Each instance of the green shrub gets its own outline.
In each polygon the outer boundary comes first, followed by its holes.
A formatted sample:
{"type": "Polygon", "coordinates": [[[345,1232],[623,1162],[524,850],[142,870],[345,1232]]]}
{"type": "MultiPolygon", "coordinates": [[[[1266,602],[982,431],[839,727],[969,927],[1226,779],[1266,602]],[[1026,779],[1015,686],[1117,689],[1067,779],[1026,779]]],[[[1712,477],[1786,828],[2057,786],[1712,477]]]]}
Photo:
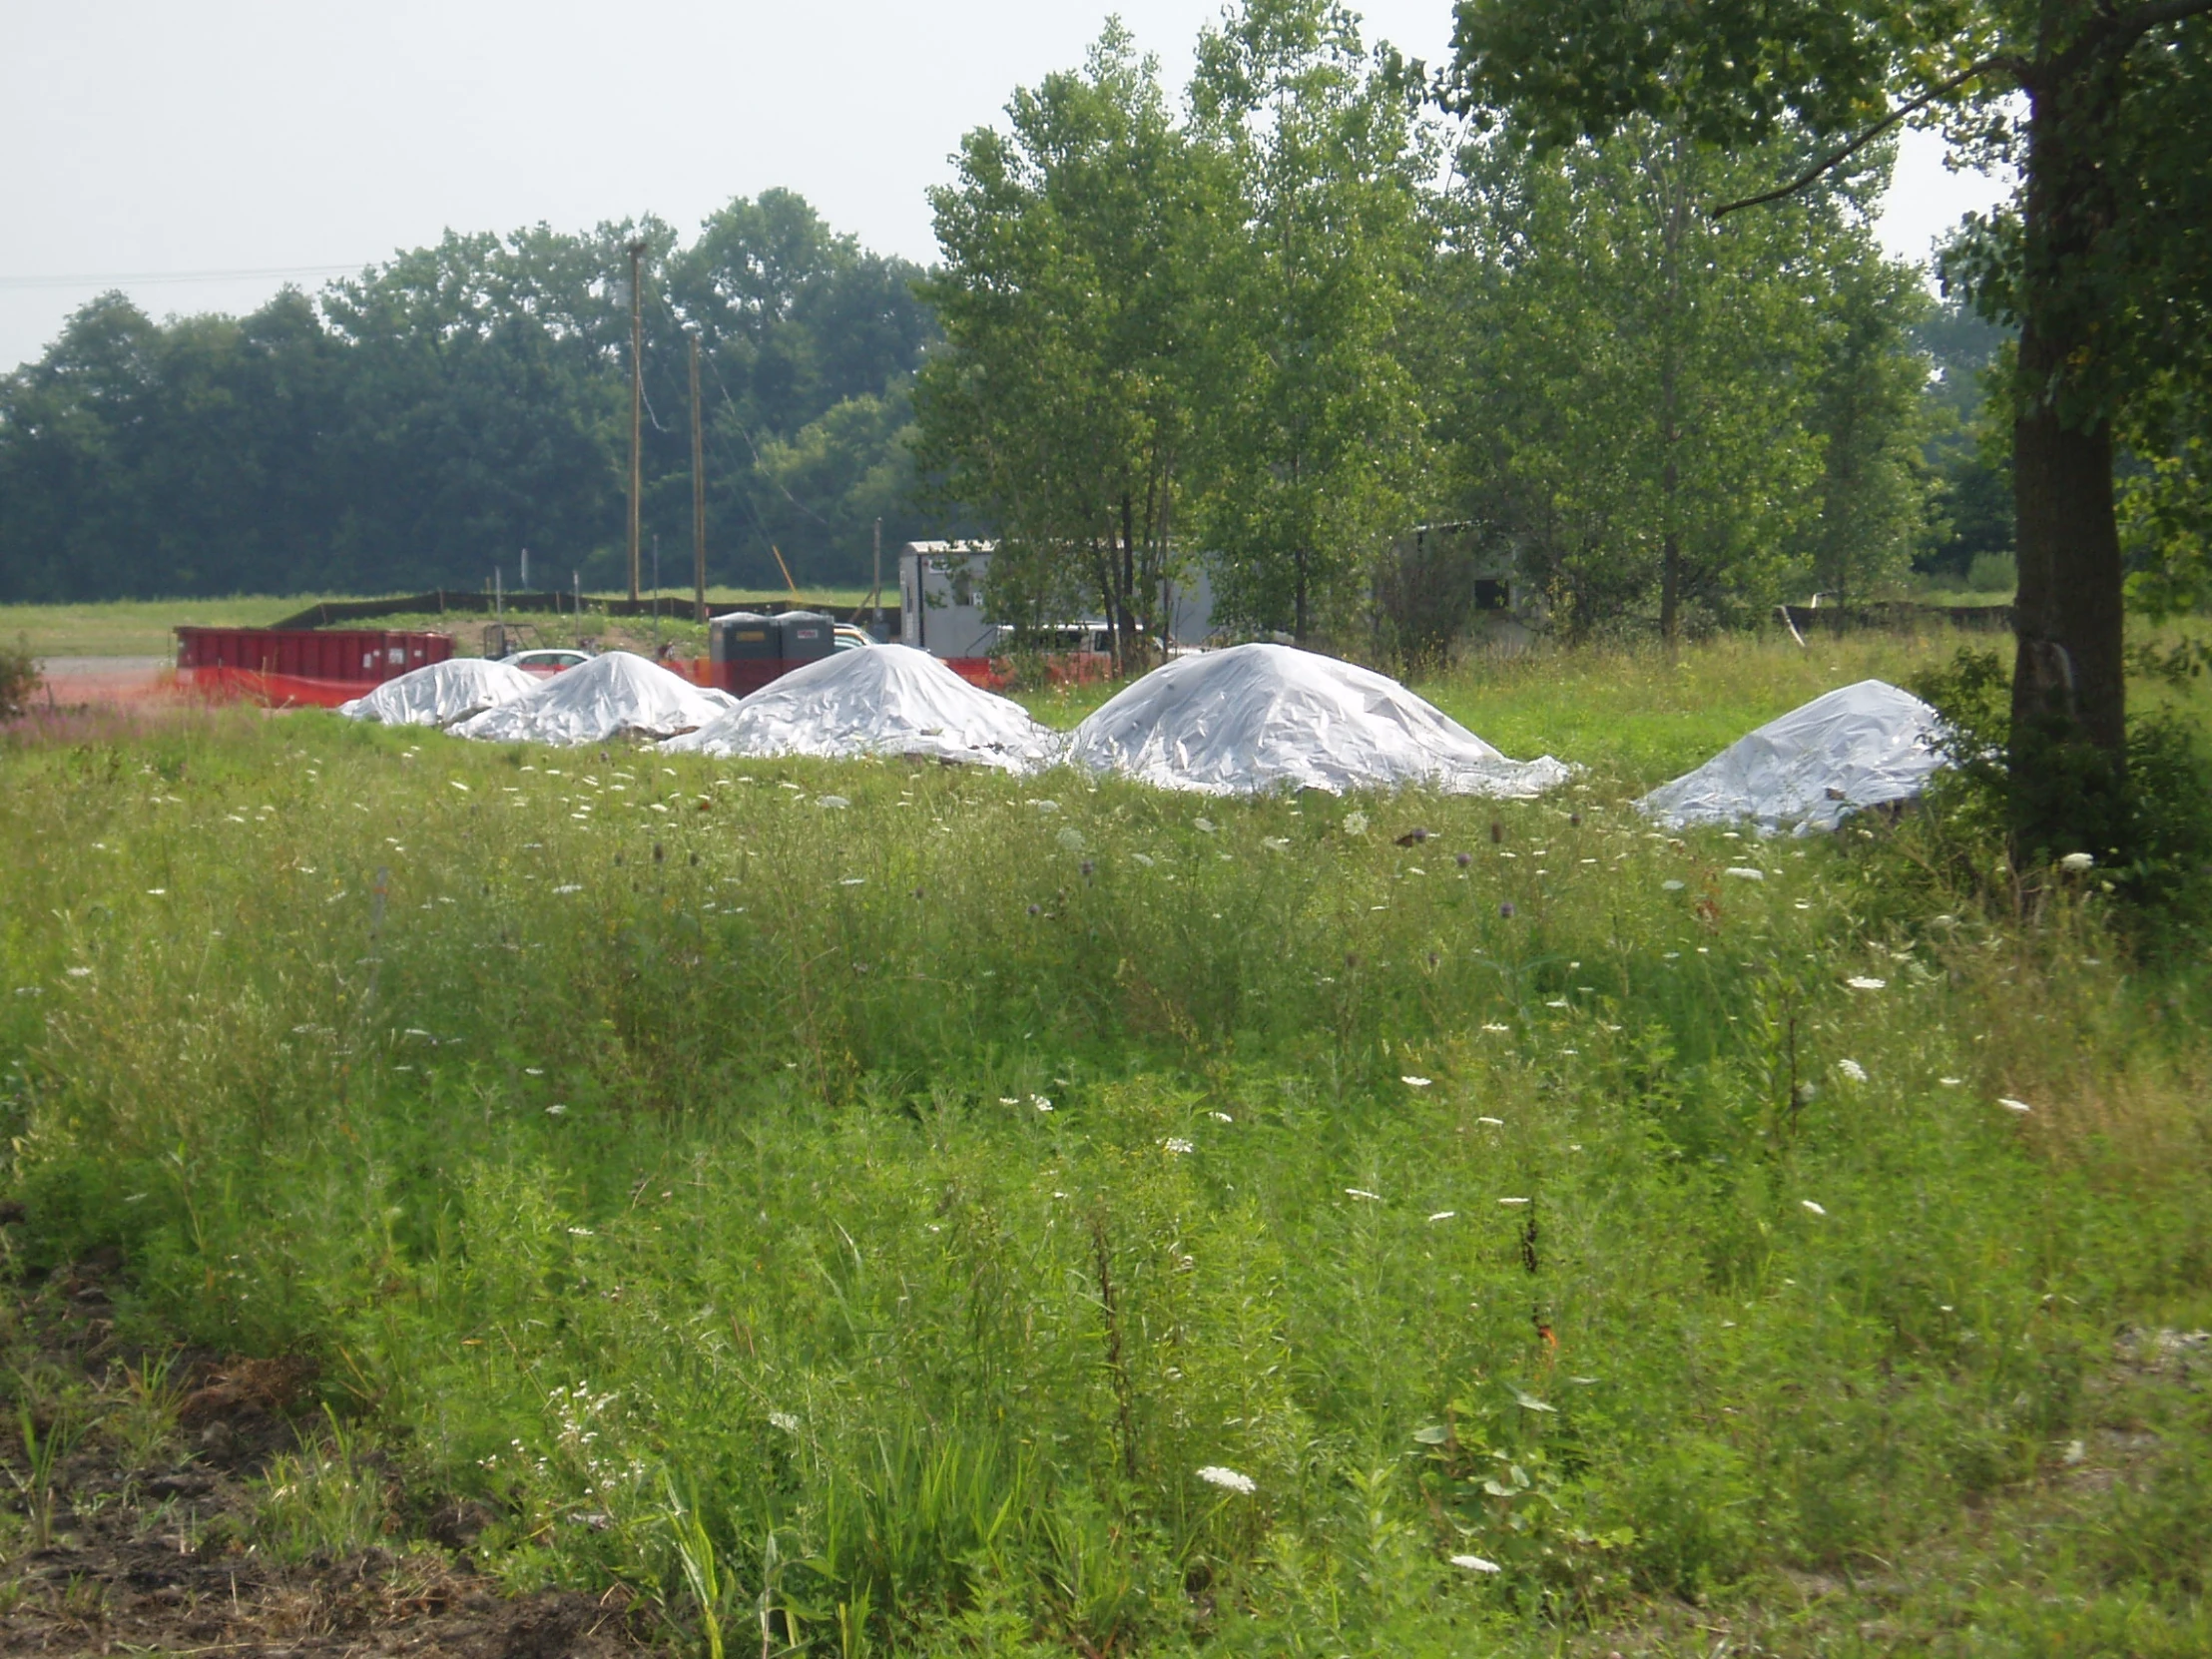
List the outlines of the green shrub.
{"type": "Polygon", "coordinates": [[[17,718],[26,712],[43,681],[42,666],[31,652],[27,639],[20,639],[13,648],[0,643],[0,719],[17,718]]]}
{"type": "Polygon", "coordinates": [[[2011,593],[2016,589],[2018,580],[2016,559],[2012,554],[2004,552],[1984,552],[1975,555],[1968,568],[1965,585],[1969,591],[1982,594],[2011,593]]]}

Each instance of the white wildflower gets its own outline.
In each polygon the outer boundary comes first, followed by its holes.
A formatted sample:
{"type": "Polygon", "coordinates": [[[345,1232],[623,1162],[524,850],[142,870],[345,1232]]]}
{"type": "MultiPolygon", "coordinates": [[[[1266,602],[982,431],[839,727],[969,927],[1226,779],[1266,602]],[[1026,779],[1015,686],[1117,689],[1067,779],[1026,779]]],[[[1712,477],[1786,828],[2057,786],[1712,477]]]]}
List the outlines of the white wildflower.
{"type": "Polygon", "coordinates": [[[1837,1061],[1835,1069],[1840,1075],[1854,1083],[1863,1083],[1867,1081],[1868,1074],[1863,1066],[1855,1060],[1847,1058],[1837,1061]]]}
{"type": "Polygon", "coordinates": [[[1661,882],[1662,891],[1684,891],[1685,883],[1677,878],[1669,878],[1661,882]]]}
{"type": "Polygon", "coordinates": [[[1217,832],[1217,826],[1209,819],[1202,816],[1194,820],[1194,827],[1202,832],[1209,834],[1217,832]]]}
{"type": "Polygon", "coordinates": [[[856,876],[847,876],[839,879],[838,884],[842,886],[853,886],[864,884],[865,878],[856,876]]]}
{"type": "Polygon", "coordinates": [[[1962,1079],[1951,1076],[1942,1076],[1937,1079],[1939,1085],[1947,1088],[1961,1086],[1962,1079]]]}
{"type": "Polygon", "coordinates": [[[1451,1564],[1468,1571],[1487,1574],[1495,1574],[1501,1572],[1501,1567],[1496,1563],[1480,1556],[1468,1554],[1460,1554],[1449,1557],[1451,1564]]]}
{"type": "Polygon", "coordinates": [[[1248,1495],[1257,1491],[1257,1484],[1252,1478],[1231,1468],[1215,1465],[1201,1466],[1195,1471],[1198,1478],[1212,1485],[1234,1492],[1248,1495]]]}
{"type": "Polygon", "coordinates": [[[1419,1089],[1431,1086],[1431,1079],[1422,1076],[1412,1075],[1401,1075],[1400,1081],[1408,1087],[1419,1089]]]}
{"type": "Polygon", "coordinates": [[[768,1419],[771,1425],[786,1432],[796,1434],[800,1432],[801,1426],[800,1419],[794,1414],[781,1410],[769,1412],[768,1419]]]}
{"type": "Polygon", "coordinates": [[[1016,1097],[998,1097],[998,1103],[1005,1106],[1015,1106],[1020,1104],[1020,1100],[1016,1097]]]}
{"type": "Polygon", "coordinates": [[[1232,1114],[1219,1110],[1213,1110],[1208,1114],[1215,1120],[1226,1124],[1234,1121],[1232,1114]]]}
{"type": "Polygon", "coordinates": [[[1366,834],[1370,822],[1364,813],[1356,811],[1347,815],[1343,821],[1343,829],[1349,834],[1357,836],[1366,834]]]}
{"type": "Polygon", "coordinates": [[[1430,1224],[1454,1219],[1457,1211],[1445,1210],[1430,1214],[1426,1219],[1430,1224]]]}
{"type": "Polygon", "coordinates": [[[1887,980],[1883,978],[1862,975],[1849,977],[1845,982],[1850,988],[1867,991],[1878,991],[1886,988],[1887,980]]]}
{"type": "Polygon", "coordinates": [[[1487,1022],[1482,1025],[1481,1029],[1487,1033],[1504,1034],[1509,1033],[1511,1027],[1501,1023],[1487,1022]]]}
{"type": "Polygon", "coordinates": [[[2076,851],[2064,855],[2059,861],[2062,868],[2072,872],[2080,872],[2091,868],[2095,862],[2093,855],[2084,851],[2076,851]]]}
{"type": "Polygon", "coordinates": [[[1053,1103],[1047,1098],[1037,1094],[1031,1094],[1028,1098],[1029,1104],[1037,1111],[1041,1113],[1050,1113],[1053,1109],[1053,1103]]]}
{"type": "Polygon", "coordinates": [[[567,894],[582,891],[581,883],[565,883],[556,886],[551,890],[556,894],[567,894]]]}
{"type": "Polygon", "coordinates": [[[1764,881],[1766,872],[1759,868],[1747,866],[1727,866],[1723,873],[1730,877],[1754,881],[1764,881]]]}
{"type": "Polygon", "coordinates": [[[557,1102],[549,1105],[545,1108],[547,1115],[560,1116],[565,1115],[568,1109],[565,1103],[557,1102]]]}
{"type": "Polygon", "coordinates": [[[1132,859],[1143,867],[1150,868],[1155,866],[1155,859],[1143,851],[1131,852],[1132,859]]]}
{"type": "Polygon", "coordinates": [[[89,966],[73,966],[65,970],[68,977],[81,978],[92,976],[94,970],[89,966]]]}
{"type": "Polygon", "coordinates": [[[1504,1127],[1503,1120],[1490,1116],[1479,1116],[1474,1120],[1478,1123],[1489,1126],[1498,1127],[1504,1127]]]}
{"type": "Polygon", "coordinates": [[[2027,1114],[2032,1112],[2033,1108],[2026,1102],[2010,1097],[1999,1097],[1997,1103],[2004,1108],[2017,1114],[2027,1114]]]}
{"type": "Polygon", "coordinates": [[[1289,837],[1275,836],[1263,837],[1263,845],[1270,850],[1279,851],[1287,850],[1291,844],[1289,837]]]}
{"type": "Polygon", "coordinates": [[[849,799],[836,795],[825,795],[817,798],[817,807],[823,810],[844,810],[850,807],[849,799]]]}
{"type": "Polygon", "coordinates": [[[1348,1196],[1364,1201],[1373,1202],[1382,1202],[1381,1195],[1365,1189],[1349,1187],[1344,1190],[1348,1196]]]}
{"type": "Polygon", "coordinates": [[[1531,1200],[1526,1197],[1500,1197],[1496,1202],[1502,1207],[1519,1207],[1529,1205],[1531,1200]]]}
{"type": "Polygon", "coordinates": [[[1025,803],[1042,814],[1052,814],[1060,811],[1060,802],[1050,799],[1031,799],[1025,803]]]}
{"type": "Polygon", "coordinates": [[[1823,1206],[1811,1199],[1800,1201],[1803,1208],[1814,1215],[1824,1217],[1828,1214],[1823,1206]]]}
{"type": "Polygon", "coordinates": [[[593,1230],[585,1227],[577,1226],[571,1226],[566,1230],[573,1236],[588,1238],[595,1236],[593,1230]]]}
{"type": "Polygon", "coordinates": [[[1081,855],[1086,849],[1086,841],[1081,832],[1071,827],[1062,829],[1056,837],[1058,843],[1064,850],[1081,855]]]}
{"type": "Polygon", "coordinates": [[[1169,1137],[1163,1142],[1164,1150],[1173,1155],[1188,1155],[1195,1150],[1192,1142],[1184,1137],[1169,1137]]]}

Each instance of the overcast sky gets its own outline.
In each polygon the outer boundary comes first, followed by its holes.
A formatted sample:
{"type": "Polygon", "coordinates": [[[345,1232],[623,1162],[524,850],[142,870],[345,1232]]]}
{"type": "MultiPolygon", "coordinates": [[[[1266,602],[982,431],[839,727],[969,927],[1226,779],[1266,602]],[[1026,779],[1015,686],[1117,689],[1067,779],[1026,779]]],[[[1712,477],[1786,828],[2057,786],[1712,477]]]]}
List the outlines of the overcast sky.
{"type": "MultiPolygon", "coordinates": [[[[11,3],[0,65],[0,366],[36,355],[87,297],[120,286],[152,312],[251,309],[290,276],[304,286],[457,229],[505,231],[541,220],[568,231],[652,211],[686,232],[730,197],[790,186],[868,245],[926,262],[934,253],[923,189],[947,176],[947,158],[963,130],[996,120],[1012,88],[1079,61],[1108,7],[1046,0],[634,0],[586,5],[574,0],[117,0],[81,5],[11,3]]],[[[1896,254],[1924,258],[1932,238],[1996,193],[1987,180],[1945,174],[1935,141],[1910,140],[1883,234],[1896,254]]],[[[1120,14],[1180,89],[1199,27],[1219,13],[1219,0],[1125,0],[1120,14]]],[[[1434,64],[1446,54],[1449,0],[1370,0],[1368,30],[1434,64]]]]}

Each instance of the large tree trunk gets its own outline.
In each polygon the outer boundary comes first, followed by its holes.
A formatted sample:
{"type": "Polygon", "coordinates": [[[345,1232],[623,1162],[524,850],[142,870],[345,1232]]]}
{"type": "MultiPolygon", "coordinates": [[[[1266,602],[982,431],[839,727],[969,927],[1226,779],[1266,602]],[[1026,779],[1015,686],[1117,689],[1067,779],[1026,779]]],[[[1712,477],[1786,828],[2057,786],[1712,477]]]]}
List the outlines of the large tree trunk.
{"type": "Polygon", "coordinates": [[[2016,660],[2012,692],[2012,812],[2015,851],[2028,861],[2076,850],[2105,854],[2124,833],[2125,704],[2121,559],[2114,507],[2109,392],[2099,352],[2112,325],[2083,274],[2114,214],[2110,187],[2099,165],[2118,109],[2111,64],[2095,56],[2032,81],[2028,155],[2022,197],[2023,266],[2014,430],[2014,476],[2019,587],[2015,603],[2016,660]]]}

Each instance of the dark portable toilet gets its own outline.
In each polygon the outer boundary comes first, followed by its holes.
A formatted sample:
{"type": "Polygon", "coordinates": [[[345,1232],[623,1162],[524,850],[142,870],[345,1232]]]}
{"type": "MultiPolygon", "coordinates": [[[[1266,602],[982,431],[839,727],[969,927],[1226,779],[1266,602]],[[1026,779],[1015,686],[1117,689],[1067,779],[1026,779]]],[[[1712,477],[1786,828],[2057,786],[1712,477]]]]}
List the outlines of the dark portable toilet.
{"type": "Polygon", "coordinates": [[[741,610],[709,619],[709,655],[715,685],[740,698],[776,679],[783,670],[781,633],[776,618],[741,610]]]}
{"type": "Polygon", "coordinates": [[[830,655],[834,649],[834,618],[823,613],[795,610],[782,613],[775,619],[782,638],[782,671],[787,673],[808,663],[830,655]]]}

